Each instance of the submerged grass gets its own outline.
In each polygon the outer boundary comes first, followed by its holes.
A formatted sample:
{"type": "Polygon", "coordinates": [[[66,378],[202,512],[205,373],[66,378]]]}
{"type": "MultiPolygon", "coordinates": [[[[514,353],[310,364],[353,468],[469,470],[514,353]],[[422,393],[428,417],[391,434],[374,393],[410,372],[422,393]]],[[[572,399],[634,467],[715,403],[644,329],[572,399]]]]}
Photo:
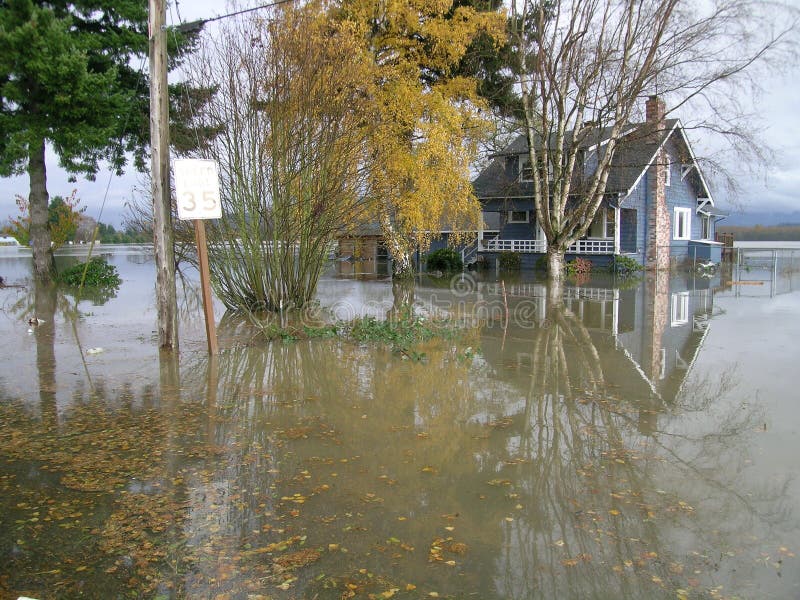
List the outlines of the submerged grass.
{"type": "Polygon", "coordinates": [[[359,343],[374,343],[388,346],[394,351],[416,359],[421,359],[425,355],[415,351],[415,347],[426,342],[439,339],[444,340],[457,339],[466,334],[465,330],[452,320],[444,319],[430,319],[416,315],[409,311],[403,311],[392,318],[383,320],[371,316],[359,317],[351,320],[317,326],[301,325],[281,325],[277,323],[259,323],[260,331],[267,340],[288,342],[306,339],[326,339],[337,338],[359,343]]]}

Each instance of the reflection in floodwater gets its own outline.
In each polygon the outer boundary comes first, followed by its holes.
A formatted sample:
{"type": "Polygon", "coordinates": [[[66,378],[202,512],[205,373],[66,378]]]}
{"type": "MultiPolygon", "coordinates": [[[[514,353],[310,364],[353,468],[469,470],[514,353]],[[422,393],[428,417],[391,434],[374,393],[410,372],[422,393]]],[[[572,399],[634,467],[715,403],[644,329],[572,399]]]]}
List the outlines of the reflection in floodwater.
{"type": "MultiPolygon", "coordinates": [[[[45,597],[56,588],[62,596],[216,598],[387,598],[391,597],[570,598],[782,597],[798,592],[798,573],[781,566],[794,560],[791,534],[798,526],[789,478],[776,474],[770,485],[753,485],[745,468],[765,418],[762,407],[734,393],[743,383],[732,370],[706,375],[693,369],[715,318],[714,295],[720,284],[654,276],[623,288],[594,284],[566,288],[560,302],[548,302],[548,288],[541,283],[460,281],[452,286],[383,287],[384,315],[407,308],[481,318],[483,328],[469,343],[428,343],[423,361],[403,360],[388,349],[333,339],[253,345],[255,330],[247,321],[226,317],[218,328],[228,347],[218,357],[161,355],[135,378],[106,375],[92,388],[76,384],[56,411],[56,368],[67,362],[52,343],[60,328],[38,328],[34,340],[38,378],[38,412],[27,398],[9,394],[6,379],[0,383],[0,593],[45,597]]],[[[36,289],[36,311],[55,323],[55,295],[36,289]]]]}

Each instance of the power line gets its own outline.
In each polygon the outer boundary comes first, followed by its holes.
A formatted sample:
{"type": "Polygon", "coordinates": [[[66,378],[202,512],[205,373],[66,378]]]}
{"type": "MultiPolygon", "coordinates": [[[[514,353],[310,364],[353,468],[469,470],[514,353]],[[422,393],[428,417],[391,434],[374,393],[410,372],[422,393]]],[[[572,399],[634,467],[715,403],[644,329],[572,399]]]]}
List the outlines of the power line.
{"type": "Polygon", "coordinates": [[[245,9],[206,19],[202,19],[180,24],[176,27],[177,31],[186,32],[198,30],[202,28],[205,24],[240,15],[293,2],[295,0],[275,0],[277,1],[251,8],[245,9]]]}

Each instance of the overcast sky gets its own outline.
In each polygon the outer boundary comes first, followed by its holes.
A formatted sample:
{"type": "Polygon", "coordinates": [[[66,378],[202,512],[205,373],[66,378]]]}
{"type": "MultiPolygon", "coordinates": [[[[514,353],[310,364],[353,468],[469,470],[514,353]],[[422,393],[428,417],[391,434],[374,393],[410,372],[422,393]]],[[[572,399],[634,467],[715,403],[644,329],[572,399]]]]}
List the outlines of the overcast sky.
{"type": "MultiPolygon", "coordinates": [[[[786,65],[785,74],[775,77],[765,84],[765,93],[758,103],[760,137],[775,151],[775,163],[769,173],[756,177],[744,170],[734,172],[744,190],[734,210],[788,212],[800,210],[800,109],[799,65],[786,65]]],[[[122,177],[114,176],[105,171],[98,173],[96,181],[91,182],[81,177],[74,183],[68,182],[68,175],[58,168],[56,155],[50,150],[47,155],[48,189],[50,196],[70,194],[74,188],[88,215],[118,226],[126,211],[125,206],[142,187],[141,176],[131,169],[122,177]],[[102,217],[99,211],[106,197],[102,217]]],[[[172,4],[167,17],[169,23],[178,22],[178,11],[183,21],[215,17],[227,12],[224,2],[209,0],[183,0],[172,4]]],[[[29,185],[27,175],[0,180],[0,223],[5,222],[8,217],[17,214],[14,198],[16,193],[27,197],[29,185]]],[[[724,192],[716,189],[715,197],[718,207],[729,208],[724,192]]],[[[689,132],[696,146],[702,146],[702,140],[695,139],[703,133],[689,132]]],[[[791,1],[800,8],[800,0],[791,1]]]]}

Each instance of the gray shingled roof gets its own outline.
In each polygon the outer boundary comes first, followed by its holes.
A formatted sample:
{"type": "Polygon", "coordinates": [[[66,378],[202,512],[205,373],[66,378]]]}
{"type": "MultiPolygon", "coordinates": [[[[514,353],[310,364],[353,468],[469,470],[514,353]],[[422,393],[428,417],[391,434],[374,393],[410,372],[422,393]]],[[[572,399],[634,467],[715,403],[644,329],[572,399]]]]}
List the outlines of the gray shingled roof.
{"type": "MultiPolygon", "coordinates": [[[[653,140],[652,136],[645,135],[644,123],[632,125],[633,130],[621,139],[616,149],[606,188],[607,193],[612,194],[629,192],[653,158],[658,148],[676,129],[679,124],[678,119],[669,119],[659,139],[653,140]]],[[[493,161],[472,181],[475,192],[479,198],[518,197],[530,196],[533,192],[532,182],[519,182],[515,174],[506,170],[507,158],[525,154],[528,150],[527,137],[523,134],[514,139],[505,149],[496,155],[493,161]]],[[[596,135],[590,136],[591,142],[584,145],[588,148],[596,145],[598,140],[605,141],[609,130],[605,128],[596,135]]],[[[697,188],[708,192],[694,169],[697,188]]]]}

